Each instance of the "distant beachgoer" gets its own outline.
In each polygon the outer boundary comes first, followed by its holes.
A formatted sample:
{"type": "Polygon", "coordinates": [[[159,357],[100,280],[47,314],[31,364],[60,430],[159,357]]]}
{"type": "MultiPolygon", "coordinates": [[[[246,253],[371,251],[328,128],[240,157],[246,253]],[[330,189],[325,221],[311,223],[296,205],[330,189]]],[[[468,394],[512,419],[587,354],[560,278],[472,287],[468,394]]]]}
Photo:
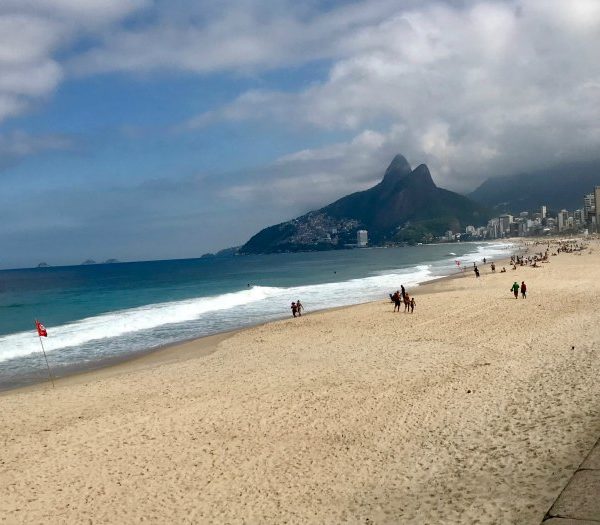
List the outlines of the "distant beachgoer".
{"type": "Polygon", "coordinates": [[[406,295],[405,287],[402,284],[401,287],[401,295],[402,299],[404,299],[406,295]]]}
{"type": "Polygon", "coordinates": [[[503,267],[500,273],[505,273],[506,272],[506,268],[504,267],[503,267]]]}
{"type": "Polygon", "coordinates": [[[476,267],[475,266],[474,271],[477,278],[479,278],[480,277],[480,273],[478,268],[476,267]]]}
{"type": "Polygon", "coordinates": [[[496,267],[495,268],[495,264],[493,261],[491,264],[491,269],[493,273],[495,273],[496,267]]]}
{"type": "Polygon", "coordinates": [[[414,311],[414,307],[415,309],[416,302],[414,298],[415,297],[411,298],[410,305],[411,315],[414,311]]]}
{"type": "Polygon", "coordinates": [[[483,263],[486,264],[487,262],[485,256],[483,259],[483,263]]]}
{"type": "Polygon", "coordinates": [[[298,301],[297,299],[296,304],[298,315],[299,316],[303,315],[301,313],[301,312],[304,308],[299,299],[298,301]]]}
{"type": "Polygon", "coordinates": [[[411,300],[411,299],[408,294],[405,294],[404,297],[404,304],[405,308],[404,311],[405,313],[408,312],[410,306],[411,300]]]}
{"type": "Polygon", "coordinates": [[[292,302],[291,304],[291,308],[293,316],[294,317],[298,316],[297,315],[297,306],[295,302],[292,302]]]}
{"type": "Polygon", "coordinates": [[[523,299],[527,299],[526,298],[527,287],[524,281],[522,281],[520,289],[521,293],[523,299]]]}
{"type": "Polygon", "coordinates": [[[396,291],[393,295],[394,308],[394,312],[398,311],[399,313],[400,309],[401,301],[401,296],[399,291],[396,291]]]}
{"type": "Polygon", "coordinates": [[[518,299],[519,288],[519,284],[515,281],[510,290],[513,292],[515,299],[518,299]]]}

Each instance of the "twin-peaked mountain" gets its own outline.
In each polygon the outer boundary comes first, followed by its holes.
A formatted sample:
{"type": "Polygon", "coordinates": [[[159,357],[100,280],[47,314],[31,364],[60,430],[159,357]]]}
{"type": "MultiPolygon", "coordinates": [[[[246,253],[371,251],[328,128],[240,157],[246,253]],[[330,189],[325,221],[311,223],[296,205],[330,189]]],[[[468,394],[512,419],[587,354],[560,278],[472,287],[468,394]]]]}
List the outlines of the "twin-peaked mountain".
{"type": "Polygon", "coordinates": [[[449,230],[458,231],[468,224],[478,225],[488,219],[488,213],[484,208],[463,196],[436,186],[426,165],[422,164],[413,170],[403,156],[397,155],[387,169],[381,182],[369,189],[348,195],[318,210],[310,212],[293,220],[266,228],[255,235],[240,249],[240,253],[269,253],[289,251],[335,249],[356,243],[356,232],[361,229],[368,230],[370,244],[379,245],[389,242],[425,242],[449,230]]]}

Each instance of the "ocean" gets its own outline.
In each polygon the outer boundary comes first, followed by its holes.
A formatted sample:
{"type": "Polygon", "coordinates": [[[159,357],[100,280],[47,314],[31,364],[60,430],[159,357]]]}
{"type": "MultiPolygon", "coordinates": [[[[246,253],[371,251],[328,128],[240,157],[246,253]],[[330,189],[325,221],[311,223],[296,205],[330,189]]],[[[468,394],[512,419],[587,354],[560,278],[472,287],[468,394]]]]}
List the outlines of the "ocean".
{"type": "Polygon", "coordinates": [[[291,316],[290,303],[300,298],[307,312],[387,298],[389,294],[403,285],[418,297],[418,284],[457,271],[456,259],[465,267],[472,266],[472,262],[510,256],[511,245],[503,243],[455,243],[395,248],[379,248],[336,251],[140,262],[11,270],[0,271],[0,390],[44,380],[46,371],[34,322],[37,318],[47,327],[48,337],[43,340],[52,371],[59,377],[74,369],[93,368],[168,344],[291,316]]]}

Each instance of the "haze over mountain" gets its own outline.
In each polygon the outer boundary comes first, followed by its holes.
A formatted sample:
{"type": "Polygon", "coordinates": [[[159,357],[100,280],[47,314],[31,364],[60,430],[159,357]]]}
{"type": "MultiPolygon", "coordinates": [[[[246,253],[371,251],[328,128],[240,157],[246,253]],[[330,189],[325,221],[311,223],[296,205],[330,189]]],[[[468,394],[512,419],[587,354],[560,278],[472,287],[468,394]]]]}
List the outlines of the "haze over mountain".
{"type": "Polygon", "coordinates": [[[496,213],[530,211],[537,209],[544,204],[550,209],[557,211],[564,208],[571,210],[582,208],[584,195],[592,192],[595,185],[600,185],[600,160],[585,162],[576,162],[554,166],[546,169],[525,173],[496,177],[488,179],[472,192],[468,194],[469,198],[491,209],[496,213]]]}
{"type": "Polygon", "coordinates": [[[487,220],[488,214],[484,207],[463,196],[436,186],[426,165],[422,164],[413,170],[403,155],[397,155],[387,169],[381,182],[369,189],[348,195],[318,210],[310,212],[296,219],[265,228],[254,236],[240,249],[240,253],[265,253],[287,251],[337,249],[356,242],[356,232],[360,229],[368,230],[370,243],[427,241],[449,229],[458,231],[468,224],[481,224],[487,220]]]}

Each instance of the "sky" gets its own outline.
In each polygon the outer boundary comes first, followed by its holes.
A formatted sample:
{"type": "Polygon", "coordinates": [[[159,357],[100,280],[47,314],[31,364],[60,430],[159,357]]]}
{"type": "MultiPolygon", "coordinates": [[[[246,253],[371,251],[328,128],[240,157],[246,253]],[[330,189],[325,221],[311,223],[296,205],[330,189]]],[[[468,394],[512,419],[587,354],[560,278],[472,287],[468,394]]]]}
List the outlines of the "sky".
{"type": "Polygon", "coordinates": [[[596,0],[433,0],[303,1],[273,0],[0,0],[0,268],[25,267],[44,261],[52,265],[77,264],[86,259],[146,260],[192,257],[242,243],[263,227],[287,220],[376,183],[395,154],[402,153],[414,167],[426,162],[438,186],[467,193],[487,178],[600,155],[600,2],[596,0]]]}

